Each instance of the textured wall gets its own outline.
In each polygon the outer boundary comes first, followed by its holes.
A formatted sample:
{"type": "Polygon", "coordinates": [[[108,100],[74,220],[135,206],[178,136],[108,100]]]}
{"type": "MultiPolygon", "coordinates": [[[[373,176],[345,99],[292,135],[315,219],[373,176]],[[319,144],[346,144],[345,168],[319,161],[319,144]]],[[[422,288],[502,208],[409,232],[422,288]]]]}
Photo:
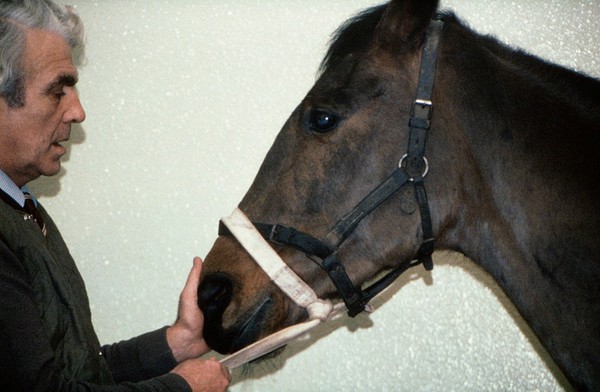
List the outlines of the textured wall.
{"type": "MultiPolygon", "coordinates": [[[[87,283],[97,330],[103,343],[123,339],[174,321],[178,296],[194,255],[204,256],[215,239],[218,219],[231,211],[242,198],[278,130],[312,84],[330,33],[346,18],[378,1],[358,0],[237,0],[202,1],[182,0],[73,0],[87,27],[87,59],[80,71],[80,93],[88,114],[87,121],[73,133],[70,153],[59,176],[36,181],[34,188],[63,231],[87,283]]],[[[483,391],[562,390],[561,379],[537,342],[494,283],[470,262],[455,255],[437,255],[435,271],[402,278],[372,316],[334,322],[310,339],[292,344],[283,356],[237,373],[232,391],[323,391],[362,390],[483,391]]],[[[531,0],[500,1],[446,0],[443,5],[453,8],[477,30],[495,34],[505,41],[562,64],[600,76],[599,1],[531,0]]]]}

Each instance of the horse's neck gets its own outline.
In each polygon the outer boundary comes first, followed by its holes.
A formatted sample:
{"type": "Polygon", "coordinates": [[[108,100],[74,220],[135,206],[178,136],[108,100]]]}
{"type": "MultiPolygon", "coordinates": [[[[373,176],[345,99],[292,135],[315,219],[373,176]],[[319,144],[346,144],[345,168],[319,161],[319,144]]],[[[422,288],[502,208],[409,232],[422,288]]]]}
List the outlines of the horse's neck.
{"type": "MultiPolygon", "coordinates": [[[[472,200],[487,200],[484,204],[472,205],[458,247],[462,248],[466,255],[480,263],[500,284],[557,362],[568,373],[580,379],[595,379],[596,387],[600,389],[600,318],[600,242],[597,237],[600,233],[600,174],[598,121],[600,117],[600,102],[586,103],[587,112],[570,103],[577,97],[560,96],[558,84],[570,81],[550,81],[543,75],[533,76],[536,71],[528,59],[518,58],[513,60],[480,46],[461,60],[455,60],[455,68],[446,72],[446,83],[459,83],[447,98],[447,104],[452,105],[450,120],[463,134],[474,163],[472,183],[467,184],[479,193],[472,200]]],[[[581,78],[573,74],[571,83],[581,83],[581,78]]],[[[599,83],[589,80],[593,88],[600,92],[599,83]]],[[[577,88],[565,85],[563,90],[575,92],[577,88]]],[[[549,66],[540,62],[538,72],[549,66]]],[[[593,92],[588,97],[600,96],[593,92]]]]}
{"type": "MultiPolygon", "coordinates": [[[[459,38],[455,43],[450,39],[445,62],[453,64],[444,71],[444,93],[442,120],[455,133],[451,136],[459,148],[467,152],[471,159],[465,158],[464,163],[471,163],[468,180],[477,193],[475,203],[486,200],[487,219],[496,220],[514,240],[514,244],[525,258],[534,260],[540,267],[559,281],[563,263],[577,270],[579,265],[584,265],[587,271],[593,264],[600,275],[600,215],[600,138],[600,82],[504,47],[492,41],[482,44],[475,39],[468,43],[459,38]],[[545,73],[551,72],[559,79],[554,80],[545,73]]],[[[481,219],[478,209],[473,219],[481,219]]]]}

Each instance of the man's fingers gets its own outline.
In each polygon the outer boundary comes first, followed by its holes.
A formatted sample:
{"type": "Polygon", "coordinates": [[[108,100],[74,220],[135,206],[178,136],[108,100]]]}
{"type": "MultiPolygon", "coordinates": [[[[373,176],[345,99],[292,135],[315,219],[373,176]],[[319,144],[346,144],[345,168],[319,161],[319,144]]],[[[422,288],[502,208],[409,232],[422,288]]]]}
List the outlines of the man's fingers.
{"type": "Polygon", "coordinates": [[[189,274],[182,293],[186,296],[191,295],[196,296],[199,285],[199,281],[202,269],[202,259],[196,256],[193,260],[193,266],[189,274]]]}
{"type": "Polygon", "coordinates": [[[232,380],[232,374],[230,370],[227,366],[222,365],[222,367],[229,382],[230,384],[232,380]]]}

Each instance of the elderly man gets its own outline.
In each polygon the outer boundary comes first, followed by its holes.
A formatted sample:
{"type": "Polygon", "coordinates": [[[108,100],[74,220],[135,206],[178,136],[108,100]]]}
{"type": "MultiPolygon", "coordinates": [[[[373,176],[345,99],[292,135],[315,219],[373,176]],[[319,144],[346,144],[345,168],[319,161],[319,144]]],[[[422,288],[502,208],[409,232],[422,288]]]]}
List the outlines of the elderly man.
{"type": "Polygon", "coordinates": [[[43,208],[28,192],[26,184],[42,175],[56,175],[60,169],[60,159],[66,151],[62,143],[69,139],[72,124],[84,121],[85,113],[75,89],[78,78],[72,51],[82,44],[82,31],[80,19],[70,10],[57,5],[50,0],[0,0],[0,199],[0,337],[0,391],[214,391],[227,389],[230,377],[228,371],[215,360],[196,359],[209,350],[202,336],[203,317],[196,304],[196,293],[202,262],[197,257],[180,298],[179,315],[175,324],[121,343],[101,347],[92,326],[88,300],[83,281],[58,230],[43,208]]]}

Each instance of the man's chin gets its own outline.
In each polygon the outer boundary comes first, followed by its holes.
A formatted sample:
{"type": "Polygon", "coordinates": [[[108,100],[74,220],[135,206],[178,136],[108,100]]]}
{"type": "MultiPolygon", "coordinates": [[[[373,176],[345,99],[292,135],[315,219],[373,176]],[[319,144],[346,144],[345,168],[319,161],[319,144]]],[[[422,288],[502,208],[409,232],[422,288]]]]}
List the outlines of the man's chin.
{"type": "Polygon", "coordinates": [[[40,175],[49,177],[57,175],[61,170],[61,165],[60,161],[56,161],[51,164],[45,165],[41,171],[40,169],[40,175]]]}

